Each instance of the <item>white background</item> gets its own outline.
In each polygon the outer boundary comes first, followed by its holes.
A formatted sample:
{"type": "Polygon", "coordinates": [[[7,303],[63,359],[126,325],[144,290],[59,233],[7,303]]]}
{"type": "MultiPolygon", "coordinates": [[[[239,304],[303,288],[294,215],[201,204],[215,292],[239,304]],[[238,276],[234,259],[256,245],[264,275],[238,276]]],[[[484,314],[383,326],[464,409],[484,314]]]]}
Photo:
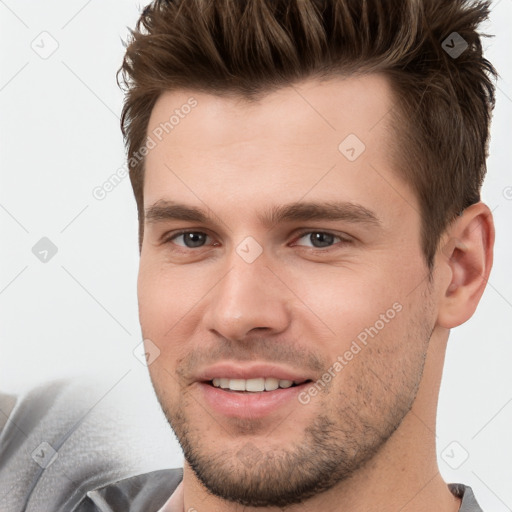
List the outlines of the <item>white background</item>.
{"type": "MultiPolygon", "coordinates": [[[[86,372],[111,379],[113,385],[122,377],[141,391],[129,400],[156,407],[144,368],[132,353],[141,340],[137,314],[136,279],[138,260],[136,209],[128,177],[100,202],[91,194],[125,163],[118,118],[122,107],[122,95],[116,84],[115,73],[121,63],[128,26],[134,26],[140,7],[131,0],[101,0],[33,1],[0,0],[1,61],[0,66],[0,229],[1,235],[0,296],[0,389],[13,392],[52,378],[86,372]],[[59,248],[57,254],[47,263],[40,262],[31,251],[40,238],[47,237],[59,248]],[[56,51],[44,60],[33,49],[43,52],[58,44],[56,51]]],[[[495,264],[487,289],[475,317],[451,333],[440,400],[438,424],[438,448],[440,468],[446,480],[470,484],[486,511],[512,511],[512,349],[510,327],[512,312],[512,288],[509,265],[512,260],[512,175],[511,168],[512,70],[510,52],[512,45],[512,0],[495,1],[491,21],[483,30],[497,37],[484,40],[487,56],[500,72],[487,178],[482,197],[494,212],[497,231],[495,264]],[[458,470],[450,469],[465,459],[458,470]]]]}

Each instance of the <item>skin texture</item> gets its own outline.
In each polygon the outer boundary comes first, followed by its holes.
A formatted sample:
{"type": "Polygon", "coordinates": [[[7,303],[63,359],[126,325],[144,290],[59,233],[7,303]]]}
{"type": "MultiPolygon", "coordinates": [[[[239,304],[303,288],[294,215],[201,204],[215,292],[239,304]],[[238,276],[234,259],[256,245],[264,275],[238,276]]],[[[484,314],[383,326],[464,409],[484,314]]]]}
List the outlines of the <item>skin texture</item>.
{"type": "Polygon", "coordinates": [[[193,96],[198,103],[147,155],[144,194],[145,211],[170,201],[205,210],[212,220],[146,219],[138,286],[140,321],[149,352],[156,345],[161,353],[148,367],[157,397],[186,454],[182,492],[184,510],[211,511],[285,510],[290,511],[336,510],[367,511],[456,511],[461,503],[450,494],[437,469],[435,446],[435,418],[438,392],[449,329],[469,319],[477,305],[492,264],[493,226],[489,209],[482,202],[467,209],[443,235],[431,279],[421,249],[419,207],[413,190],[398,173],[391,148],[398,142],[387,117],[393,104],[392,90],[384,76],[373,75],[317,82],[309,80],[274,92],[254,103],[187,90],[168,92],[162,95],[152,111],[148,135],[193,96]],[[263,418],[236,418],[219,414],[205,403],[196,380],[199,371],[219,361],[275,363],[316,381],[351,348],[363,331],[373,326],[377,332],[361,348],[307,404],[294,400],[263,418]],[[281,221],[271,225],[261,220],[270,209],[294,202],[322,204],[341,202],[373,211],[374,221],[315,219],[281,221]],[[366,149],[352,162],[337,147],[350,134],[356,134],[366,149]],[[255,239],[263,252],[252,262],[245,261],[236,248],[249,237],[255,239]],[[190,248],[178,232],[183,229],[197,233],[190,248]]]}

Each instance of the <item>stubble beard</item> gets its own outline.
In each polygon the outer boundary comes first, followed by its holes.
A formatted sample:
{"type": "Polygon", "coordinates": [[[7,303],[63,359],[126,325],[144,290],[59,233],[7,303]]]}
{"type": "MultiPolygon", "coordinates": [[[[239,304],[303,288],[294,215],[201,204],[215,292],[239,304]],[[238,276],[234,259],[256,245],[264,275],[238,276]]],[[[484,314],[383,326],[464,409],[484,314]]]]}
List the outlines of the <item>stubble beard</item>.
{"type": "MultiPolygon", "coordinates": [[[[346,381],[342,391],[336,391],[333,385],[325,395],[325,404],[318,404],[318,411],[329,411],[328,403],[341,403],[330,413],[318,414],[304,429],[302,438],[277,449],[264,448],[273,439],[264,435],[254,436],[258,431],[258,422],[251,429],[246,422],[240,422],[239,436],[234,436],[232,444],[228,441],[225,449],[214,449],[203,441],[210,422],[214,430],[219,428],[221,432],[216,439],[229,435],[205,412],[201,418],[192,418],[186,415],[191,398],[185,392],[178,403],[169,408],[161,399],[164,395],[155,388],[162,408],[182,448],[187,462],[199,480],[210,493],[227,501],[250,507],[284,507],[304,502],[348,479],[374,457],[396,430],[412,407],[422,377],[429,336],[423,331],[425,351],[407,362],[408,369],[405,376],[408,380],[388,387],[385,377],[379,375],[380,368],[366,361],[352,375],[359,373],[357,382],[346,381]],[[373,396],[373,391],[385,388],[386,396],[373,396]],[[377,404],[377,409],[368,408],[368,403],[377,404]],[[338,393],[337,401],[329,398],[338,393]],[[352,393],[352,400],[346,399],[352,393]]],[[[285,427],[292,416],[273,431],[286,438],[285,427]]],[[[370,349],[365,349],[373,352],[373,362],[377,361],[378,354],[370,349]]],[[[304,406],[297,403],[298,411],[304,406]]]]}

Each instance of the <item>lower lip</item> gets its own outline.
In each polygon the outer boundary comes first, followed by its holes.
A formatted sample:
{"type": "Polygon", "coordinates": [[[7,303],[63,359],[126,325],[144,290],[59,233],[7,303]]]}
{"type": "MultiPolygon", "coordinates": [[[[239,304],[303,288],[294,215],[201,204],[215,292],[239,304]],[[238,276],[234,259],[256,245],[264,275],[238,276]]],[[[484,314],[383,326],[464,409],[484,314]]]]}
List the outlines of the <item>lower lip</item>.
{"type": "Polygon", "coordinates": [[[239,392],[227,391],[204,382],[198,383],[203,396],[208,405],[216,412],[226,417],[249,418],[255,419],[264,417],[274,412],[288,404],[300,405],[298,395],[311,383],[306,383],[288,388],[279,388],[273,391],[257,392],[239,392]]]}

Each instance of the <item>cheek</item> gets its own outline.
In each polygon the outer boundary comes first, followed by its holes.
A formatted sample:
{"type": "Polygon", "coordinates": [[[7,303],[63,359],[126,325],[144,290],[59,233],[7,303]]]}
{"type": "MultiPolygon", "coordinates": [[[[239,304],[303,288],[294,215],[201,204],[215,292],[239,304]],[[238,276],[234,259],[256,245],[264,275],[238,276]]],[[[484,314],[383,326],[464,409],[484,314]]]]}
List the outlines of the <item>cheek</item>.
{"type": "Polygon", "coordinates": [[[161,263],[149,263],[141,259],[137,285],[140,323],[144,331],[151,331],[154,335],[161,337],[181,319],[187,316],[193,315],[194,308],[198,303],[205,292],[203,283],[198,272],[192,272],[192,265],[189,270],[178,268],[173,269],[161,263]]]}
{"type": "Polygon", "coordinates": [[[369,328],[373,328],[376,323],[379,331],[390,326],[399,315],[399,310],[403,310],[405,294],[401,280],[389,278],[389,273],[381,268],[371,272],[358,272],[354,270],[341,269],[336,274],[328,270],[323,276],[320,271],[304,280],[304,275],[295,277],[296,293],[311,312],[308,316],[313,321],[320,322],[330,330],[330,336],[336,339],[337,348],[341,348],[369,328]]]}
{"type": "Polygon", "coordinates": [[[142,258],[139,271],[137,288],[138,292],[139,318],[143,336],[155,343],[160,351],[160,356],[149,368],[152,375],[160,381],[167,382],[170,377],[168,371],[174,375],[174,370],[191,349],[194,339],[198,338],[197,332],[201,327],[201,319],[208,290],[214,285],[210,282],[213,273],[198,272],[193,265],[173,268],[166,263],[150,261],[142,258]]]}
{"type": "Polygon", "coordinates": [[[158,272],[148,264],[141,260],[138,277],[137,290],[140,322],[145,337],[150,337],[159,331],[159,324],[162,320],[162,310],[167,299],[164,292],[165,288],[161,286],[158,272]]]}

